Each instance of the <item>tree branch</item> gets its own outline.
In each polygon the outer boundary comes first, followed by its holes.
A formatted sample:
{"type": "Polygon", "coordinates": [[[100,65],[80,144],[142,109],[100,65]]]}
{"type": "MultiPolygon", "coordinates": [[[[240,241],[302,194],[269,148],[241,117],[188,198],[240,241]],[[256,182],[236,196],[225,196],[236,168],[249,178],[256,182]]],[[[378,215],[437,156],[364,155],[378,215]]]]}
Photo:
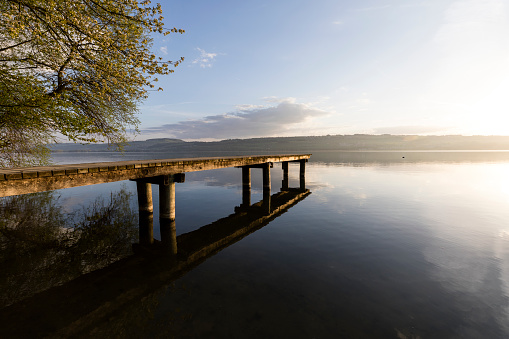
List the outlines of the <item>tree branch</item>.
{"type": "Polygon", "coordinates": [[[0,52],[3,52],[9,49],[11,49],[22,45],[26,43],[31,42],[34,40],[32,39],[28,39],[30,40],[23,41],[14,45],[2,48],[0,48],[0,52]]]}

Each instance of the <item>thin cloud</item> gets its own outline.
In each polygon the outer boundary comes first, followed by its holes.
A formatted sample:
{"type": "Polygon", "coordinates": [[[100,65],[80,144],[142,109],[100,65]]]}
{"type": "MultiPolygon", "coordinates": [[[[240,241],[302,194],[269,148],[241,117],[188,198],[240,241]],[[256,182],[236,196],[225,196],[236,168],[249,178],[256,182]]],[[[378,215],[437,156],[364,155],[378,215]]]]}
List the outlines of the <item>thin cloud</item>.
{"type": "Polygon", "coordinates": [[[383,5],[379,6],[375,6],[359,8],[355,9],[354,11],[360,12],[373,11],[382,10],[391,7],[391,5],[383,5]]]}
{"type": "Polygon", "coordinates": [[[432,5],[428,2],[424,2],[418,3],[412,2],[414,3],[405,3],[400,5],[399,7],[402,8],[409,8],[424,7],[428,7],[432,5]]]}
{"type": "Polygon", "coordinates": [[[437,33],[434,41],[447,43],[461,43],[476,47],[475,43],[480,43],[486,40],[505,37],[504,31],[505,25],[504,15],[505,11],[505,3],[501,0],[464,0],[454,2],[445,13],[445,23],[437,33]]]}
{"type": "Polygon", "coordinates": [[[168,53],[167,46],[162,46],[161,48],[160,46],[160,51],[165,55],[169,54],[168,53]]]}
{"type": "Polygon", "coordinates": [[[218,54],[216,53],[210,53],[200,48],[196,48],[200,53],[201,54],[197,58],[192,61],[192,64],[198,64],[200,67],[205,68],[210,68],[215,60],[218,54]]]}
{"type": "Polygon", "coordinates": [[[264,108],[266,106],[260,105],[243,104],[241,105],[236,105],[235,108],[239,111],[246,111],[256,109],[264,108]]]}
{"type": "Polygon", "coordinates": [[[447,127],[435,126],[419,126],[413,125],[415,126],[398,126],[382,127],[373,129],[374,134],[389,134],[402,135],[437,134],[441,134],[450,130],[451,129],[447,127]]]}
{"type": "Polygon", "coordinates": [[[217,139],[257,137],[278,135],[282,132],[309,120],[313,118],[324,116],[329,113],[325,111],[305,104],[288,101],[278,103],[276,106],[264,107],[259,107],[240,109],[234,112],[220,115],[210,116],[197,120],[184,121],[174,124],[168,124],[158,127],[150,128],[141,132],[149,134],[161,134],[163,133],[172,137],[184,139],[217,139]]]}
{"type": "Polygon", "coordinates": [[[281,103],[285,102],[290,103],[294,103],[296,102],[296,98],[292,97],[281,98],[279,97],[271,96],[269,97],[264,97],[263,100],[270,103],[281,103]]]}

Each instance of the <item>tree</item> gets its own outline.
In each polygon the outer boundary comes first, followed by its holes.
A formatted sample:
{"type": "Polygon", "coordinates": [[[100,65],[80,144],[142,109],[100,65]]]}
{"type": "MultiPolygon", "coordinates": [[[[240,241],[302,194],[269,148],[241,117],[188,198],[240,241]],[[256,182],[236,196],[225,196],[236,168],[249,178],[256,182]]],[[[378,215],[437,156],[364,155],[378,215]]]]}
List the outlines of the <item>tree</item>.
{"type": "Polygon", "coordinates": [[[105,141],[118,144],[126,141],[127,130],[138,127],[137,108],[139,103],[145,99],[157,80],[156,76],[169,74],[184,58],[173,62],[157,58],[150,50],[152,43],[151,34],[185,33],[181,28],[164,29],[160,3],[153,6],[149,0],[0,0],[0,166],[14,166],[42,162],[47,152],[45,144],[56,141],[56,135],[60,133],[75,142],[90,142],[105,141]]]}

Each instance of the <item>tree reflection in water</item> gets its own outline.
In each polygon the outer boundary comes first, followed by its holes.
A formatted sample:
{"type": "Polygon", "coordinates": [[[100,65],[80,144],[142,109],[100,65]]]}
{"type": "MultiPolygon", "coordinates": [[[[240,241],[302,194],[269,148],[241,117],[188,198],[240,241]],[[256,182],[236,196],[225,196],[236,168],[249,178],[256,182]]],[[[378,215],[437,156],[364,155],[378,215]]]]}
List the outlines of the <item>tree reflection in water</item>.
{"type": "Polygon", "coordinates": [[[0,200],[0,269],[2,273],[0,277],[0,309],[44,290],[67,282],[85,273],[102,268],[132,253],[131,244],[138,241],[138,213],[131,208],[133,194],[124,187],[120,191],[111,194],[109,198],[99,197],[90,206],[82,208],[70,214],[65,212],[60,202],[60,196],[54,191],[8,197],[0,200]]]}

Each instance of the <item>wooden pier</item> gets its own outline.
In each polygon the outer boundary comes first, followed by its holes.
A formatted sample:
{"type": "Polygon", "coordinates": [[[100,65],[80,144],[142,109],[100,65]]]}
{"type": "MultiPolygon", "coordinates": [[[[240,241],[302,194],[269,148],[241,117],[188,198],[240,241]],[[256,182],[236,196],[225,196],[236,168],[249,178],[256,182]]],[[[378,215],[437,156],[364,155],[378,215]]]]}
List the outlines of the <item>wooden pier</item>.
{"type": "Polygon", "coordinates": [[[158,180],[169,180],[164,177],[178,175],[182,173],[232,167],[246,167],[267,166],[275,162],[299,162],[303,163],[308,160],[311,154],[292,154],[290,155],[270,155],[252,156],[167,159],[92,163],[35,167],[0,169],[0,197],[32,193],[88,185],[125,180],[135,180],[147,178],[152,178],[150,183],[158,183],[158,180]]]}
{"type": "Polygon", "coordinates": [[[99,323],[103,323],[126,307],[156,292],[218,252],[263,227],[309,195],[305,182],[305,165],[311,154],[173,159],[115,162],[8,169],[0,169],[0,197],[24,194],[125,180],[136,181],[139,213],[139,244],[133,244],[134,254],[107,267],[81,276],[61,286],[54,287],[0,310],[0,337],[71,337],[88,332],[99,323]],[[234,214],[188,233],[176,236],[175,207],[175,183],[185,181],[185,173],[190,172],[224,168],[235,167],[242,171],[242,202],[234,210],[234,214]],[[263,174],[263,200],[251,204],[251,171],[254,167],[261,169],[263,174]],[[159,185],[159,217],[161,240],[153,239],[153,209],[152,184],[159,185]],[[274,162],[282,162],[283,178],[279,192],[272,195],[270,173],[274,162]],[[298,188],[289,188],[289,166],[292,162],[300,164],[298,188]]]}
{"type": "Polygon", "coordinates": [[[138,200],[140,245],[149,246],[154,243],[153,234],[153,208],[152,185],[159,185],[159,218],[162,240],[170,245],[172,253],[177,254],[175,218],[175,183],[184,182],[186,172],[200,171],[232,167],[242,168],[242,203],[237,209],[241,210],[251,207],[251,168],[260,168],[263,172],[263,202],[262,206],[266,214],[272,214],[270,169],[274,162],[282,162],[283,176],[281,191],[289,191],[289,163],[296,162],[300,164],[300,178],[299,187],[300,191],[305,191],[305,165],[311,154],[293,154],[289,155],[272,155],[233,157],[192,158],[180,159],[165,159],[137,161],[110,162],[23,168],[0,169],[0,197],[4,197],[45,191],[125,180],[131,180],[136,182],[138,200]]]}

